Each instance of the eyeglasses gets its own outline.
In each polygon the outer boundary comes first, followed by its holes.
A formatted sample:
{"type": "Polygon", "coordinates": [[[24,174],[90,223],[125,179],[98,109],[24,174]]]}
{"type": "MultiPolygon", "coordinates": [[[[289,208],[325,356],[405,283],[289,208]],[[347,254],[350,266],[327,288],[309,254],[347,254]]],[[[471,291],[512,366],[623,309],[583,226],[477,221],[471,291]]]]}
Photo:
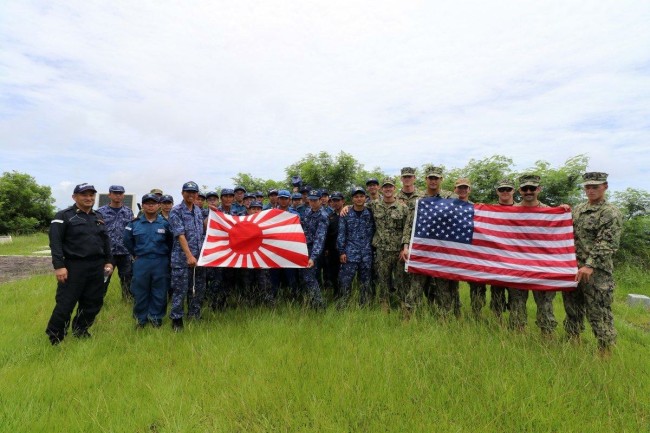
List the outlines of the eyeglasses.
{"type": "Polygon", "coordinates": [[[430,180],[438,180],[441,178],[437,176],[428,176],[427,179],[430,180]]]}
{"type": "Polygon", "coordinates": [[[539,188],[535,186],[524,186],[520,188],[522,192],[533,192],[537,190],[539,188]]]}
{"type": "Polygon", "coordinates": [[[506,192],[512,192],[513,190],[513,188],[507,187],[502,187],[497,189],[497,191],[501,193],[506,192]]]}

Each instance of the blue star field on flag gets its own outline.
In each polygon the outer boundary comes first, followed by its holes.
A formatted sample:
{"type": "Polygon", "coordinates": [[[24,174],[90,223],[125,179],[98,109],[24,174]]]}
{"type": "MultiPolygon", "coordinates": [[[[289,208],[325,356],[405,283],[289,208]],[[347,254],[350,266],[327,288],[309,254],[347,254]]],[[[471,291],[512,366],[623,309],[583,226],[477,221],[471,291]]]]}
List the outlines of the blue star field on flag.
{"type": "Polygon", "coordinates": [[[419,200],[418,204],[417,217],[415,232],[416,237],[433,239],[463,243],[467,244],[471,243],[474,230],[474,205],[464,201],[456,199],[443,199],[436,197],[419,200]]]}

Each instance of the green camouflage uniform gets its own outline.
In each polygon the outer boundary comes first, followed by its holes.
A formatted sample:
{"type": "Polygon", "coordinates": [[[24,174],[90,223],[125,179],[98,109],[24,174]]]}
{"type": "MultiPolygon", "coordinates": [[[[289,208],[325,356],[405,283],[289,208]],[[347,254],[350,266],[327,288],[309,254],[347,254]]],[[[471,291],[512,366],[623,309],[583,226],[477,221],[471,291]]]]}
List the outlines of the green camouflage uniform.
{"type": "MultiPolygon", "coordinates": [[[[536,324],[544,334],[552,334],[557,326],[557,321],[555,318],[553,308],[553,301],[556,295],[556,291],[547,291],[533,290],[533,297],[537,307],[536,320],[536,324]]],[[[526,327],[528,318],[526,305],[529,295],[529,290],[508,288],[509,298],[509,308],[510,312],[508,322],[509,329],[523,329],[526,327]]],[[[537,207],[548,207],[548,205],[538,201],[537,207]]],[[[522,206],[520,202],[514,206],[522,206]]]]}
{"type": "MultiPolygon", "coordinates": [[[[603,200],[596,204],[582,203],[573,209],[573,220],[576,255],[579,268],[585,266],[592,268],[593,272],[588,282],[580,282],[576,290],[562,293],[566,315],[564,326],[569,337],[577,337],[584,329],[584,318],[586,314],[600,348],[607,348],[615,343],[617,334],[613,322],[611,307],[615,285],[613,278],[613,256],[618,248],[622,229],[622,215],[615,206],[603,200]]],[[[604,175],[605,181],[607,175],[603,173],[586,173],[583,177],[587,180],[589,176],[604,175]]]]}
{"type": "Polygon", "coordinates": [[[406,205],[398,201],[388,204],[381,200],[375,200],[365,204],[373,213],[376,228],[372,243],[376,253],[375,258],[375,266],[377,273],[377,284],[380,302],[387,302],[391,287],[401,302],[405,301],[405,286],[408,275],[404,268],[404,264],[399,262],[399,258],[408,218],[410,214],[406,205]]]}
{"type": "MultiPolygon", "coordinates": [[[[423,292],[426,292],[427,297],[434,307],[444,315],[451,313],[459,317],[460,311],[459,283],[456,281],[414,273],[410,274],[410,282],[406,297],[405,307],[409,310],[415,310],[421,299],[423,292]]],[[[405,246],[409,244],[415,216],[415,204],[411,210],[406,228],[404,237],[402,241],[405,246]]],[[[459,198],[456,194],[452,192],[441,189],[435,197],[446,198],[459,198]]],[[[424,198],[433,196],[425,195],[424,198]]]]}

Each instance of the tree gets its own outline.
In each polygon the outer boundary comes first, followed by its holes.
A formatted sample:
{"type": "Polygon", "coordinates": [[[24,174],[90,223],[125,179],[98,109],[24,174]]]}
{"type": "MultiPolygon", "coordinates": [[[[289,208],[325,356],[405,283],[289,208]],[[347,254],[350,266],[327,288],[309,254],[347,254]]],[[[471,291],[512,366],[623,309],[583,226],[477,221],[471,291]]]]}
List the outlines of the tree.
{"type": "Polygon", "coordinates": [[[276,181],[268,179],[266,180],[254,177],[248,173],[239,173],[233,178],[234,186],[241,186],[245,188],[247,192],[251,192],[260,191],[266,195],[270,189],[287,189],[289,185],[282,181],[276,181]]]}
{"type": "Polygon", "coordinates": [[[316,155],[310,153],[296,163],[292,164],[285,169],[287,177],[286,184],[291,185],[291,177],[297,175],[301,177],[303,181],[303,185],[308,185],[314,188],[324,188],[330,191],[340,191],[345,194],[359,179],[357,177],[359,172],[363,171],[363,166],[351,155],[341,151],[334,159],[328,152],[323,151],[316,155]]]}
{"type": "Polygon", "coordinates": [[[12,171],[3,173],[0,179],[0,234],[16,233],[20,234],[31,233],[48,227],[54,214],[54,199],[51,195],[51,187],[38,185],[33,177],[27,174],[12,171]]]}
{"type": "Polygon", "coordinates": [[[585,155],[581,154],[567,160],[564,165],[554,170],[547,161],[537,161],[533,167],[518,174],[521,175],[525,173],[536,174],[541,177],[541,184],[543,188],[539,196],[539,200],[551,206],[557,206],[561,204],[568,204],[572,206],[582,201],[582,194],[580,186],[581,176],[586,170],[589,158],[585,155]]]}
{"type": "Polygon", "coordinates": [[[628,188],[624,191],[614,192],[612,201],[621,210],[624,220],[623,231],[620,242],[620,246],[616,256],[617,263],[626,263],[636,265],[646,269],[650,266],[650,193],[646,191],[628,188]]]}
{"type": "Polygon", "coordinates": [[[476,203],[493,203],[497,202],[498,198],[496,194],[495,186],[499,180],[508,177],[512,177],[512,168],[513,160],[501,155],[493,155],[493,156],[478,160],[471,159],[464,168],[451,170],[446,173],[442,188],[453,191],[455,182],[459,178],[466,178],[470,179],[471,185],[471,190],[470,199],[476,203]]]}

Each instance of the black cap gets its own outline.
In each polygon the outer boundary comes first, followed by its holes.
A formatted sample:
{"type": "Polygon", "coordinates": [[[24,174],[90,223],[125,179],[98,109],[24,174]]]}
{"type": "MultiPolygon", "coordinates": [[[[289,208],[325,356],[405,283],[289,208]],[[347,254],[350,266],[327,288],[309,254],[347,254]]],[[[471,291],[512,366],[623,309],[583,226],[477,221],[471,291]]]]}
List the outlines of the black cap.
{"type": "Polygon", "coordinates": [[[97,191],[93,185],[87,183],[83,183],[75,186],[73,193],[76,194],[90,190],[96,193],[97,191]]]}
{"type": "Polygon", "coordinates": [[[141,202],[144,203],[148,201],[153,201],[157,203],[159,203],[160,199],[159,198],[156,194],[148,193],[144,195],[143,196],[141,202]]]}
{"type": "Polygon", "coordinates": [[[119,185],[111,185],[109,188],[109,192],[119,192],[123,193],[125,192],[125,188],[123,186],[119,185]]]}

